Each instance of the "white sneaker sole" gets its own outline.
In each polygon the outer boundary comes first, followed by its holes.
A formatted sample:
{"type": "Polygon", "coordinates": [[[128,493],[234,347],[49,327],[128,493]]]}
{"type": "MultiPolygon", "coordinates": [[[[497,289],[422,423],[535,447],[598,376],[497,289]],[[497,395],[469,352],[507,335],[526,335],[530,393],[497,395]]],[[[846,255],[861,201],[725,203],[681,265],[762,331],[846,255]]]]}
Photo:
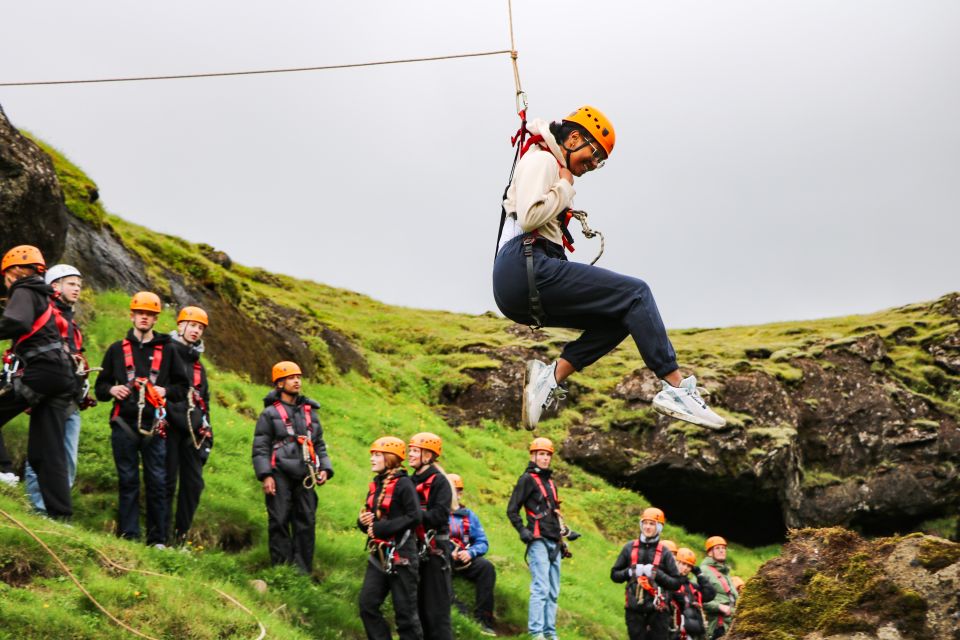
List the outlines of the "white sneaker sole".
{"type": "Polygon", "coordinates": [[[533,431],[537,424],[529,424],[528,405],[528,399],[530,395],[528,388],[528,384],[532,381],[533,377],[531,371],[535,365],[533,361],[528,361],[525,365],[523,381],[521,404],[521,424],[527,431],[533,431]]]}
{"type": "Polygon", "coordinates": [[[722,430],[726,428],[726,422],[719,425],[710,422],[697,416],[677,410],[670,406],[657,403],[654,398],[653,406],[654,410],[666,416],[671,417],[693,424],[714,430],[722,430]]]}

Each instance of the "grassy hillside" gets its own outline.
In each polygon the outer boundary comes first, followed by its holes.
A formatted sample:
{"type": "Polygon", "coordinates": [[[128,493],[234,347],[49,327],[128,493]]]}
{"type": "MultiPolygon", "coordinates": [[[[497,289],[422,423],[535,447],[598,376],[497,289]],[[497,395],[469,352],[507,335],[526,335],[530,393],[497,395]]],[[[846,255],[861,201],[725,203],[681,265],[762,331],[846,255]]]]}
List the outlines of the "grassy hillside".
{"type": "MultiPolygon", "coordinates": [[[[142,259],[161,296],[171,296],[170,277],[225,300],[256,321],[301,335],[314,359],[304,393],[318,400],[336,476],[320,493],[315,580],[269,566],[263,498],[249,462],[253,424],[268,388],[251,382],[251,375],[210,367],[216,447],[205,470],[207,488],[201,501],[189,553],[161,552],[115,538],[116,476],[109,445],[108,406],[84,413],[73,529],[31,517],[19,492],[0,488],[0,507],[38,530],[109,610],[156,638],[256,638],[254,619],[209,590],[211,585],[237,596],[266,626],[270,638],[362,638],[356,603],[366,559],[362,534],[353,526],[370,478],[367,445],[381,434],[408,436],[425,429],[444,437],[444,467],[465,477],[467,504],[478,511],[491,539],[490,557],[497,567],[497,615],[502,633],[524,636],[528,582],[522,546],[503,515],[507,497],[527,460],[526,445],[531,435],[510,424],[485,420],[478,426],[447,424],[435,410],[443,391],[470,383],[469,373],[500,365],[483,351],[517,345],[555,355],[571,334],[557,330],[540,337],[511,333],[503,319],[392,307],[354,293],[238,265],[224,266],[210,247],[159,234],[106,213],[99,202],[90,203],[95,183],[51,149],[71,212],[86,223],[108,226],[142,259]],[[365,361],[369,378],[355,370],[343,374],[322,335],[329,328],[351,341],[365,361]],[[178,579],[127,573],[107,563],[95,548],[124,565],[168,574],[178,579]],[[248,585],[256,577],[270,586],[263,595],[248,585]]],[[[867,316],[739,328],[674,332],[672,337],[683,361],[697,368],[708,389],[716,376],[749,368],[765,368],[785,380],[797,373],[783,358],[746,359],[745,350],[764,348],[780,354],[822,348],[868,330],[889,332],[924,321],[891,365],[908,384],[956,410],[960,396],[937,394],[937,367],[914,346],[947,326],[947,319],[920,305],[867,316]]],[[[573,544],[574,558],[564,563],[559,622],[563,638],[622,638],[622,587],[609,581],[609,568],[623,543],[636,535],[636,517],[647,504],[642,496],[613,486],[561,460],[555,460],[568,522],[585,536],[573,544]]],[[[94,609],[35,542],[0,518],[0,638],[112,638],[129,637],[94,609]]],[[[92,361],[127,330],[127,292],[84,292],[81,315],[92,361]]],[[[578,380],[578,404],[612,420],[624,408],[608,394],[626,373],[641,365],[631,345],[625,345],[578,380]]],[[[747,578],[778,548],[747,549],[733,544],[730,554],[737,573],[747,578]]],[[[572,408],[543,423],[539,433],[560,440],[579,416],[572,408]]],[[[4,429],[10,451],[23,459],[27,423],[22,417],[4,429]]],[[[668,523],[665,536],[699,551],[706,535],[723,531],[688,532],[668,523]]],[[[476,625],[454,612],[456,638],[480,637],[476,625]]],[[[173,311],[165,312],[158,329],[173,329],[173,311]]],[[[472,605],[470,589],[456,582],[457,593],[472,605]]],[[[218,317],[212,316],[211,333],[217,333],[218,317]]],[[[252,363],[267,372],[272,362],[252,363]]]]}

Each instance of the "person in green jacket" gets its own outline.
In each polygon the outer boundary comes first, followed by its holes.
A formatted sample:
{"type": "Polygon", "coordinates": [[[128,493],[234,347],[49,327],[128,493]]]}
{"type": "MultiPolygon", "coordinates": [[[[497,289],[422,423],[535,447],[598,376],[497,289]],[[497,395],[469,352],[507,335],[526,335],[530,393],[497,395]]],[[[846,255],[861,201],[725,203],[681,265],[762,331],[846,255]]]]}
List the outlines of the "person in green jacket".
{"type": "Polygon", "coordinates": [[[713,640],[724,635],[729,628],[732,619],[734,615],[739,593],[731,578],[730,569],[726,564],[727,550],[727,543],[725,539],[719,536],[712,536],[706,540],[705,548],[707,556],[701,564],[701,573],[698,580],[707,580],[715,589],[717,595],[711,601],[703,603],[703,608],[707,618],[707,631],[706,638],[713,640]]]}

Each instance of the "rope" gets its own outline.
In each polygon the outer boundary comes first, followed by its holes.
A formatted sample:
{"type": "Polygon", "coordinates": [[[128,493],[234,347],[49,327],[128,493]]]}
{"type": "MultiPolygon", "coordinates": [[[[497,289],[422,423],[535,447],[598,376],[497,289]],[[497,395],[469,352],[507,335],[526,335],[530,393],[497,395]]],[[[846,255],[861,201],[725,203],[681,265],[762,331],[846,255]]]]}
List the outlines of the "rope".
{"type": "Polygon", "coordinates": [[[522,89],[519,71],[517,62],[518,54],[515,44],[512,10],[512,0],[508,0],[508,12],[510,39],[511,50],[509,51],[511,59],[515,84],[515,96],[517,113],[523,115],[528,107],[527,97],[525,93],[522,89]]]}
{"type": "Polygon", "coordinates": [[[593,265],[599,260],[603,253],[605,248],[605,240],[603,235],[600,231],[592,230],[587,223],[587,212],[578,210],[570,210],[571,216],[579,221],[582,227],[582,233],[585,238],[591,239],[599,235],[600,239],[600,250],[596,257],[589,264],[593,265]]]}
{"type": "MultiPolygon", "coordinates": [[[[186,79],[240,76],[304,72],[413,63],[510,54],[514,59],[515,76],[516,75],[516,52],[512,50],[498,50],[493,51],[457,54],[427,57],[320,66],[220,72],[151,76],[118,77],[74,80],[7,82],[0,83],[0,87],[12,87],[58,85],[108,83],[186,79]]],[[[519,87],[519,76],[515,77],[516,81],[519,87]]]]}
{"type": "MultiPolygon", "coordinates": [[[[91,549],[96,553],[110,566],[117,570],[129,573],[138,573],[142,575],[180,580],[185,578],[122,566],[113,560],[97,547],[75,537],[61,532],[40,530],[35,532],[5,511],[0,508],[0,514],[6,518],[36,541],[57,563],[78,588],[91,602],[98,609],[113,622],[130,633],[147,640],[160,640],[143,633],[121,621],[112,614],[84,587],[61,558],[42,540],[35,534],[40,533],[55,535],[67,538],[84,545],[91,549]]],[[[246,607],[234,597],[216,587],[205,585],[210,589],[253,618],[261,631],[255,640],[263,640],[266,636],[266,628],[251,610],[246,607]]]]}

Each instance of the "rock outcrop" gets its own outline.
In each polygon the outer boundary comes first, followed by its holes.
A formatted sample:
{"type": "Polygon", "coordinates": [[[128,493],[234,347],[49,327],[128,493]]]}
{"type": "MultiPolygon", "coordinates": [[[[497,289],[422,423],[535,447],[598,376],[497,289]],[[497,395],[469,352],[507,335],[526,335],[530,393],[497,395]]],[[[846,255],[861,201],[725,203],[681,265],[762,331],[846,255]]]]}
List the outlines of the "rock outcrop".
{"type": "Polygon", "coordinates": [[[890,538],[868,541],[847,530],[833,528],[795,530],[778,557],[766,562],[743,589],[731,631],[724,637],[734,640],[960,640],[960,545],[937,537],[915,534],[901,538],[890,538]]]}

